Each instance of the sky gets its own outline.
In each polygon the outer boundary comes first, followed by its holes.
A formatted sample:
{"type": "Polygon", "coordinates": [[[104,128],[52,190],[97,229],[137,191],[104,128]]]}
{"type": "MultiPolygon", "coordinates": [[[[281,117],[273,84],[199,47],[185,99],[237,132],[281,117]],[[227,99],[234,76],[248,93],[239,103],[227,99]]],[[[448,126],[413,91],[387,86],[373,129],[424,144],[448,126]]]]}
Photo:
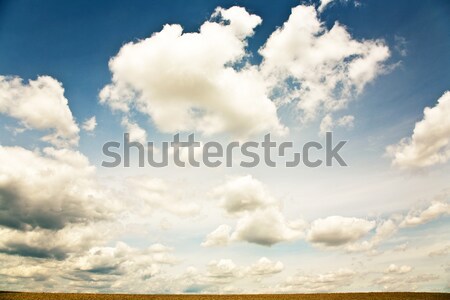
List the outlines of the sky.
{"type": "MultiPolygon", "coordinates": [[[[0,290],[126,293],[294,293],[373,291],[450,291],[450,162],[450,56],[450,4],[446,1],[323,0],[319,1],[78,1],[73,2],[20,0],[0,3],[0,290]],[[269,132],[274,140],[302,145],[310,141],[325,143],[325,132],[333,131],[333,141],[347,141],[341,152],[348,166],[285,167],[283,158],[278,157],[276,169],[260,164],[254,168],[226,167],[137,167],[137,152],[132,152],[131,167],[104,168],[101,163],[108,159],[101,149],[109,141],[122,142],[125,131],[133,142],[155,142],[157,155],[162,142],[170,141],[177,132],[184,139],[193,132],[199,142],[261,141],[269,132]]],[[[312,157],[324,159],[322,151],[312,157]]]]}

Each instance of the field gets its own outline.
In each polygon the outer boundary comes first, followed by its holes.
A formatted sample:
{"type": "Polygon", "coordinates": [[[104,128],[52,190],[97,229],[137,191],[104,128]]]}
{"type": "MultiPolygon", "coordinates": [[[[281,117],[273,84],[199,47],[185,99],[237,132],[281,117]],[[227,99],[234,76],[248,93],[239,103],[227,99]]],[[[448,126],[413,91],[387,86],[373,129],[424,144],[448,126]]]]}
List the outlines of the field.
{"type": "Polygon", "coordinates": [[[215,299],[226,300],[254,300],[259,299],[268,300],[272,299],[281,300],[368,300],[444,300],[450,300],[450,293],[359,293],[346,293],[324,294],[302,294],[272,295],[182,295],[134,295],[112,294],[73,294],[51,293],[23,293],[1,292],[0,299],[17,300],[95,300],[173,300],[177,299],[196,300],[211,300],[215,299]]]}

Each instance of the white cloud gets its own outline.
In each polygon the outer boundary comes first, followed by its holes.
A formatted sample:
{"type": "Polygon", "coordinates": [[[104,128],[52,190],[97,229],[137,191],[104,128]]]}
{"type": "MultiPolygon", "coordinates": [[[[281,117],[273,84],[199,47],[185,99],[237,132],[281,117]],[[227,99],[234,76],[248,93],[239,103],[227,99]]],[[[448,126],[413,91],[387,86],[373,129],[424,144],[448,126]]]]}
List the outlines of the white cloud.
{"type": "Polygon", "coordinates": [[[335,0],[321,0],[320,3],[320,4],[318,8],[318,12],[320,12],[320,13],[324,11],[327,6],[335,0]]]}
{"type": "Polygon", "coordinates": [[[330,132],[335,126],[346,128],[348,129],[353,128],[354,124],[354,116],[350,115],[346,115],[340,118],[336,121],[334,121],[331,114],[326,114],[323,118],[320,124],[320,135],[325,135],[326,132],[330,132]]]}
{"type": "Polygon", "coordinates": [[[212,232],[208,234],[204,242],[200,244],[205,247],[216,246],[225,246],[229,244],[230,240],[230,236],[231,228],[229,225],[223,224],[216,229],[212,232]]]}
{"type": "Polygon", "coordinates": [[[373,252],[375,247],[387,239],[391,237],[397,232],[398,228],[398,222],[393,220],[389,219],[388,220],[380,221],[376,228],[375,233],[369,240],[365,240],[360,242],[355,242],[347,245],[346,250],[350,252],[371,251],[373,252]]]}
{"type": "Polygon", "coordinates": [[[406,56],[408,53],[407,44],[408,44],[407,40],[404,37],[396,35],[394,36],[395,42],[395,50],[402,56],[406,56]]]}
{"type": "Polygon", "coordinates": [[[445,256],[450,254],[450,243],[446,243],[448,244],[440,245],[439,244],[438,249],[433,249],[435,250],[430,251],[428,255],[431,257],[441,256],[445,256]]]}
{"type": "Polygon", "coordinates": [[[349,128],[353,128],[354,124],[354,116],[350,115],[346,115],[337,120],[337,124],[341,127],[349,128]]]}
{"type": "Polygon", "coordinates": [[[47,269],[41,266],[30,266],[18,265],[15,267],[4,267],[0,269],[0,276],[6,276],[10,278],[15,278],[26,279],[31,278],[36,280],[37,281],[41,281],[48,280],[49,276],[48,271],[47,269]]]}
{"type": "Polygon", "coordinates": [[[93,220],[98,220],[106,218],[110,211],[111,197],[97,185],[94,175],[95,169],[89,165],[87,158],[77,151],[63,149],[45,148],[43,153],[34,152],[18,147],[0,147],[0,193],[1,197],[0,216],[0,224],[7,227],[23,230],[29,230],[37,227],[51,229],[60,229],[70,223],[87,223],[93,220]]]}
{"type": "Polygon", "coordinates": [[[128,117],[123,117],[122,120],[121,125],[125,128],[127,133],[129,133],[129,137],[131,142],[135,141],[140,143],[143,145],[147,145],[147,132],[136,123],[135,122],[131,122],[128,117]]]}
{"type": "Polygon", "coordinates": [[[314,275],[300,275],[292,276],[288,277],[286,281],[281,288],[282,291],[297,292],[323,292],[336,291],[340,288],[351,285],[354,280],[357,273],[350,269],[342,268],[334,272],[330,272],[322,274],[314,275]]]}
{"type": "Polygon", "coordinates": [[[217,261],[215,260],[208,263],[206,275],[209,281],[224,283],[232,281],[244,275],[243,269],[237,266],[232,260],[228,259],[221,259],[217,261]]]}
{"type": "Polygon", "coordinates": [[[82,125],[83,130],[90,132],[94,131],[97,125],[96,118],[95,116],[94,116],[90,118],[85,120],[82,125]]]}
{"type": "Polygon", "coordinates": [[[46,267],[48,276],[53,276],[49,279],[58,280],[58,284],[63,284],[70,287],[71,290],[80,292],[95,291],[111,292],[116,291],[120,291],[123,293],[129,293],[143,287],[145,291],[149,292],[161,290],[163,284],[167,285],[164,279],[165,268],[166,269],[180,262],[172,253],[171,248],[156,244],[158,251],[153,250],[155,245],[145,248],[134,248],[122,242],[117,242],[111,246],[94,246],[87,250],[72,254],[66,260],[55,265],[49,265],[48,261],[44,261],[40,264],[46,267]],[[166,250],[160,251],[161,246],[166,250]],[[149,280],[152,280],[149,286],[149,280]]]}
{"type": "Polygon", "coordinates": [[[36,228],[28,231],[18,230],[10,228],[0,227],[0,253],[25,257],[39,258],[61,260],[65,259],[70,254],[81,252],[96,244],[102,243],[106,237],[111,235],[109,228],[102,225],[99,225],[88,227],[82,224],[69,224],[63,228],[55,230],[49,229],[36,228]]]}
{"type": "Polygon", "coordinates": [[[246,214],[238,220],[235,230],[231,236],[231,240],[241,241],[245,241],[265,246],[270,246],[277,243],[285,241],[291,241],[300,238],[303,234],[303,226],[299,226],[299,222],[287,222],[284,216],[277,208],[268,207],[268,208],[257,210],[251,213],[246,214]]]}
{"type": "Polygon", "coordinates": [[[450,118],[447,117],[450,115],[450,92],[446,91],[439,99],[437,105],[433,108],[425,107],[423,119],[415,124],[415,127],[411,138],[404,138],[398,144],[387,147],[387,154],[392,157],[392,164],[402,169],[414,169],[426,167],[438,164],[446,163],[450,158],[450,118]]]}
{"type": "Polygon", "coordinates": [[[123,277],[130,279],[132,273],[141,279],[149,278],[159,273],[162,265],[173,265],[178,261],[171,253],[172,249],[156,243],[157,249],[155,252],[155,244],[145,249],[141,249],[133,248],[122,242],[118,242],[114,247],[94,247],[84,254],[80,256],[75,257],[68,262],[71,268],[77,276],[84,275],[88,275],[92,276],[99,275],[123,275],[123,277]],[[165,249],[162,251],[161,245],[165,249]]]}
{"type": "Polygon", "coordinates": [[[261,18],[250,14],[240,7],[233,7],[228,9],[217,8],[212,17],[220,17],[229,23],[208,21],[201,26],[199,33],[184,33],[181,25],[165,25],[163,29],[146,39],[124,45],[116,56],[110,60],[109,66],[112,73],[112,83],[103,88],[100,94],[101,102],[107,104],[114,110],[129,111],[131,106],[148,115],[161,131],[168,132],[196,130],[205,134],[228,133],[238,137],[242,137],[268,131],[283,134],[287,129],[279,123],[275,104],[268,98],[266,82],[256,67],[247,65],[239,69],[233,68],[232,64],[239,63],[246,55],[246,38],[252,35],[255,27],[261,23],[261,18]]]}
{"type": "Polygon", "coordinates": [[[105,228],[104,222],[109,222],[118,210],[116,199],[108,188],[100,185],[95,176],[95,168],[90,165],[86,157],[76,151],[65,149],[45,148],[42,152],[38,150],[30,151],[20,147],[0,147],[0,252],[14,255],[43,258],[64,259],[70,253],[81,251],[96,243],[102,243],[109,235],[114,226],[109,225],[105,228]]]}
{"type": "Polygon", "coordinates": [[[401,223],[400,226],[403,227],[411,227],[424,224],[438,218],[443,215],[450,215],[450,204],[445,201],[433,201],[429,207],[423,210],[411,210],[401,223]]]}
{"type": "Polygon", "coordinates": [[[358,41],[352,38],[343,25],[337,23],[329,30],[321,23],[313,6],[305,6],[301,5],[292,9],[292,13],[282,27],[273,32],[265,44],[260,50],[263,60],[261,67],[262,72],[272,80],[273,87],[281,91],[281,103],[293,101],[298,101],[297,107],[303,114],[303,121],[309,121],[324,113],[331,113],[346,107],[349,100],[362,91],[366,84],[374,80],[385,69],[383,63],[390,55],[388,47],[381,40],[370,40],[358,41]],[[293,85],[286,82],[293,82],[293,85]],[[280,88],[280,84],[285,86],[280,88]]]}
{"type": "Polygon", "coordinates": [[[395,264],[390,264],[388,268],[387,268],[385,272],[387,273],[402,274],[410,272],[412,269],[412,267],[406,265],[398,266],[395,264]]]}
{"type": "MultiPolygon", "coordinates": [[[[112,75],[112,83],[104,87],[100,93],[100,101],[115,109],[126,113],[133,109],[148,115],[159,129],[164,132],[190,131],[194,130],[207,134],[226,133],[241,138],[268,131],[282,135],[288,131],[278,120],[276,103],[281,104],[296,101],[304,121],[314,120],[317,116],[330,114],[347,106],[348,101],[361,92],[366,85],[388,69],[383,64],[391,54],[382,40],[354,40],[344,26],[337,23],[329,30],[321,23],[313,6],[299,5],[293,9],[288,21],[271,35],[264,46],[259,50],[264,59],[260,65],[251,65],[246,58],[251,54],[246,51],[247,39],[254,34],[254,30],[262,21],[260,17],[250,14],[242,7],[217,8],[211,19],[201,26],[199,32],[184,34],[181,25],[165,25],[163,29],[146,39],[124,45],[116,56],[111,59],[109,65],[112,75]],[[217,47],[218,42],[227,46],[217,47]]],[[[343,118],[337,125],[350,126],[352,120],[343,118]]],[[[331,1],[322,1],[320,11],[331,1]]]]}
{"type": "Polygon", "coordinates": [[[416,284],[421,284],[425,282],[433,281],[439,278],[439,276],[432,274],[422,274],[414,276],[397,276],[385,275],[381,277],[374,280],[373,283],[377,285],[381,285],[384,290],[391,291],[414,291],[418,289],[418,285],[416,284]]]}
{"type": "Polygon", "coordinates": [[[205,271],[201,271],[193,267],[189,267],[185,273],[178,278],[178,281],[183,285],[200,288],[201,289],[195,292],[219,293],[242,292],[242,290],[230,287],[229,284],[234,284],[240,281],[244,281],[249,278],[260,280],[265,277],[268,277],[283,271],[283,263],[279,261],[273,261],[265,257],[261,257],[257,262],[249,266],[239,266],[231,259],[225,259],[213,260],[208,263],[205,271]]]}
{"type": "Polygon", "coordinates": [[[28,84],[23,83],[22,79],[15,77],[10,77],[0,76],[0,113],[10,116],[19,120],[27,128],[42,130],[52,130],[54,131],[41,139],[57,146],[77,145],[79,138],[79,129],[73,117],[68,105],[68,101],[64,96],[64,90],[61,83],[49,76],[41,76],[34,80],[29,80],[28,84]]]}
{"type": "Polygon", "coordinates": [[[212,195],[219,197],[221,206],[230,216],[238,218],[234,231],[230,233],[230,227],[227,225],[222,225],[214,231],[208,235],[202,245],[207,246],[226,245],[232,241],[244,241],[261,245],[268,246],[285,241],[291,241],[302,236],[305,224],[302,220],[287,221],[281,211],[280,204],[277,200],[270,195],[262,183],[255,179],[251,175],[233,178],[224,184],[214,189],[212,195]]]}
{"type": "Polygon", "coordinates": [[[333,127],[333,120],[331,114],[326,114],[328,115],[325,115],[320,124],[320,133],[321,135],[325,135],[325,133],[331,131],[333,127]]]}
{"type": "Polygon", "coordinates": [[[213,191],[213,195],[219,198],[221,206],[222,206],[228,214],[238,214],[243,212],[252,211],[269,206],[278,205],[278,203],[268,192],[262,183],[254,178],[250,175],[238,177],[229,180],[224,184],[218,187],[213,191]]]}
{"type": "Polygon", "coordinates": [[[307,235],[307,240],[314,244],[330,247],[339,246],[343,245],[347,243],[356,241],[364,236],[375,227],[375,222],[357,218],[350,218],[338,216],[331,216],[326,218],[313,221],[307,235]]]}
{"type": "Polygon", "coordinates": [[[249,275],[257,276],[261,276],[270,275],[282,272],[284,268],[283,263],[280,261],[272,261],[266,257],[262,257],[255,263],[250,266],[247,271],[249,275]]]}

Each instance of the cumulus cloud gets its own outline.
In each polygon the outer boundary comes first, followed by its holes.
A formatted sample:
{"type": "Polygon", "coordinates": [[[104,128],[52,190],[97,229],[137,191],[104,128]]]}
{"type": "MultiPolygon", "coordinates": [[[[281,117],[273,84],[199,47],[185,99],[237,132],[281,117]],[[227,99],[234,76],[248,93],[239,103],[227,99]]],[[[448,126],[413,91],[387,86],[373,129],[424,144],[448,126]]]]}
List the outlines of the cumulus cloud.
{"type": "Polygon", "coordinates": [[[89,227],[82,224],[70,224],[61,229],[55,230],[38,228],[27,231],[15,230],[10,228],[0,227],[1,238],[0,239],[0,253],[25,257],[40,258],[60,260],[66,259],[70,254],[82,252],[96,244],[103,243],[104,239],[111,235],[111,230],[110,225],[98,223],[89,227]]]}
{"type": "Polygon", "coordinates": [[[285,217],[278,209],[270,208],[264,208],[266,209],[257,210],[251,213],[248,213],[238,220],[235,230],[232,234],[231,239],[238,241],[245,241],[265,246],[270,246],[283,241],[291,241],[297,239],[303,235],[303,223],[286,221],[285,217]]]}
{"type": "Polygon", "coordinates": [[[232,229],[229,225],[223,224],[216,229],[212,232],[207,235],[205,241],[200,244],[205,247],[216,246],[225,246],[229,244],[230,240],[230,233],[232,229]]]}
{"type": "MultiPolygon", "coordinates": [[[[147,248],[141,249],[133,248],[122,242],[118,242],[114,247],[94,247],[81,256],[75,256],[67,262],[72,270],[72,276],[79,277],[104,277],[110,275],[119,275],[124,280],[136,279],[142,282],[160,273],[162,265],[174,265],[178,260],[171,253],[171,248],[158,244],[153,245],[147,248]]],[[[116,277],[119,285],[121,279],[116,277]]]]}
{"type": "Polygon", "coordinates": [[[279,261],[272,261],[266,257],[262,257],[255,263],[250,266],[247,271],[249,275],[260,276],[270,275],[282,272],[284,268],[283,262],[279,261]]]}
{"type": "Polygon", "coordinates": [[[313,222],[312,223],[307,235],[307,240],[314,244],[329,247],[341,246],[347,243],[356,241],[364,236],[375,227],[375,221],[369,221],[364,219],[343,217],[339,216],[332,216],[322,219],[318,219],[313,222]]]}
{"type": "Polygon", "coordinates": [[[88,132],[90,132],[94,131],[97,125],[96,118],[95,116],[94,116],[90,118],[85,120],[82,125],[82,129],[88,132]]]}
{"type": "Polygon", "coordinates": [[[303,220],[287,221],[281,210],[280,203],[270,195],[262,183],[252,177],[252,176],[249,175],[230,179],[224,184],[214,189],[212,195],[219,198],[221,206],[229,215],[238,219],[234,230],[230,233],[231,227],[227,225],[221,225],[214,231],[206,236],[206,240],[201,244],[204,246],[211,246],[226,245],[232,241],[244,241],[261,245],[268,246],[281,242],[294,240],[302,236],[305,225],[303,220]]]}
{"type": "MultiPolygon", "coordinates": [[[[293,8],[288,20],[270,36],[266,43],[260,50],[263,60],[260,70],[271,79],[275,90],[279,96],[278,101],[282,103],[297,101],[297,107],[302,114],[303,121],[310,121],[324,113],[332,113],[346,107],[349,100],[360,93],[366,84],[374,80],[377,76],[385,71],[383,64],[390,55],[390,51],[382,40],[368,40],[360,41],[353,39],[345,27],[337,23],[329,30],[321,23],[313,6],[301,5],[293,8]]],[[[324,7],[331,1],[324,1],[320,7],[324,7]]]]}
{"type": "Polygon", "coordinates": [[[181,261],[173,254],[173,248],[160,244],[154,244],[148,247],[137,248],[120,241],[107,246],[91,246],[85,249],[76,249],[62,261],[50,259],[39,259],[20,256],[13,256],[0,254],[0,286],[3,290],[6,287],[22,290],[45,291],[52,291],[59,290],[63,286],[75,292],[110,292],[134,293],[139,290],[148,293],[155,293],[162,290],[168,290],[175,291],[176,287],[173,283],[173,279],[167,278],[167,271],[181,261]]]}
{"type": "Polygon", "coordinates": [[[95,176],[95,169],[89,163],[86,157],[77,151],[65,149],[46,148],[42,151],[38,150],[32,151],[19,147],[0,147],[0,252],[15,255],[42,258],[64,259],[70,253],[82,250],[96,242],[101,242],[107,235],[108,230],[101,227],[104,222],[109,222],[118,209],[116,200],[108,189],[99,184],[95,176]],[[97,233],[101,228],[102,234],[97,233]]]}
{"type": "Polygon", "coordinates": [[[129,135],[129,138],[131,142],[138,142],[142,144],[142,145],[146,145],[148,140],[147,139],[147,132],[135,122],[130,121],[128,117],[123,117],[121,123],[121,124],[129,135]]]}
{"type": "MultiPolygon", "coordinates": [[[[295,101],[304,121],[314,120],[319,116],[329,114],[346,107],[349,100],[360,93],[366,85],[387,69],[383,65],[391,53],[382,40],[354,40],[344,26],[337,23],[329,30],[321,22],[313,6],[300,5],[292,9],[292,13],[282,27],[273,32],[259,52],[263,58],[261,65],[253,65],[248,62],[247,39],[253,35],[255,28],[262,22],[261,17],[248,13],[243,7],[217,8],[210,20],[201,25],[199,32],[185,33],[180,25],[165,25],[162,30],[143,40],[126,44],[109,63],[113,81],[103,88],[99,95],[101,103],[105,103],[112,109],[126,113],[135,108],[150,117],[159,130],[166,132],[189,131],[195,130],[205,134],[227,133],[240,138],[268,131],[282,135],[288,131],[279,121],[276,106],[295,101]],[[218,43],[227,46],[217,47],[218,43]]],[[[323,9],[330,1],[324,1],[318,10],[323,9]]]]}
{"type": "Polygon", "coordinates": [[[209,281],[218,282],[222,283],[232,281],[244,275],[244,270],[236,265],[232,260],[228,259],[222,259],[218,260],[214,260],[208,263],[207,267],[206,276],[209,281]]]}
{"type": "Polygon", "coordinates": [[[223,185],[218,187],[214,190],[213,195],[219,198],[221,206],[222,206],[228,214],[238,214],[244,212],[252,211],[274,205],[278,205],[278,203],[268,192],[264,185],[259,181],[255,179],[250,175],[234,178],[230,180],[223,185]]]}
{"type": "Polygon", "coordinates": [[[65,149],[45,148],[43,153],[33,152],[20,147],[0,147],[0,207],[0,225],[19,230],[29,230],[37,227],[47,229],[60,229],[70,223],[87,223],[92,220],[103,219],[108,216],[110,209],[106,206],[110,199],[96,184],[94,178],[94,168],[90,166],[86,157],[79,152],[65,149]]]}
{"type": "Polygon", "coordinates": [[[369,240],[365,240],[360,242],[359,241],[351,243],[346,246],[346,250],[350,252],[373,251],[375,247],[387,239],[393,236],[398,230],[399,225],[397,221],[391,219],[387,219],[389,220],[380,221],[377,226],[374,234],[369,240]]]}
{"type": "Polygon", "coordinates": [[[59,147],[78,144],[79,136],[79,129],[73,117],[64,94],[64,89],[61,83],[49,76],[40,76],[35,80],[29,80],[28,83],[24,83],[21,78],[0,76],[0,113],[5,114],[19,120],[26,128],[41,130],[52,130],[52,132],[41,139],[59,147]]]}
{"type": "Polygon", "coordinates": [[[396,214],[387,219],[373,220],[352,217],[332,216],[317,219],[308,224],[305,220],[299,219],[290,221],[283,215],[279,201],[273,198],[262,183],[250,176],[243,176],[230,179],[224,184],[214,189],[212,195],[219,197],[220,205],[228,216],[237,220],[234,228],[227,224],[223,224],[207,235],[201,245],[206,247],[215,246],[226,246],[234,242],[247,242],[267,246],[271,246],[281,242],[298,240],[304,238],[313,245],[323,248],[340,249],[350,252],[358,252],[377,253],[377,247],[398,232],[399,228],[415,226],[424,224],[441,216],[450,214],[449,205],[444,195],[436,200],[432,201],[429,207],[421,210],[412,210],[404,215],[396,214]]]}
{"type": "Polygon", "coordinates": [[[450,91],[447,91],[439,98],[437,104],[433,108],[427,107],[424,110],[424,115],[422,120],[416,123],[411,137],[402,139],[398,144],[392,145],[387,147],[387,155],[391,157],[393,165],[402,169],[414,169],[432,166],[433,165],[445,163],[450,159],[450,120],[448,117],[450,114],[450,91]]]}
{"type": "Polygon", "coordinates": [[[164,132],[197,130],[205,134],[228,133],[240,137],[268,131],[283,134],[287,129],[279,123],[275,105],[269,98],[267,94],[265,81],[256,67],[246,64],[240,68],[232,67],[241,62],[247,54],[245,48],[247,44],[246,39],[253,35],[254,28],[261,23],[261,19],[240,7],[232,7],[228,9],[217,8],[210,21],[205,22],[197,33],[184,33],[181,25],[165,25],[163,29],[146,39],[124,45],[116,56],[110,60],[109,65],[112,75],[112,83],[104,87],[100,94],[100,101],[108,105],[114,110],[128,112],[131,106],[150,117],[157,127],[164,132]],[[219,18],[219,22],[211,21],[219,18]]]}

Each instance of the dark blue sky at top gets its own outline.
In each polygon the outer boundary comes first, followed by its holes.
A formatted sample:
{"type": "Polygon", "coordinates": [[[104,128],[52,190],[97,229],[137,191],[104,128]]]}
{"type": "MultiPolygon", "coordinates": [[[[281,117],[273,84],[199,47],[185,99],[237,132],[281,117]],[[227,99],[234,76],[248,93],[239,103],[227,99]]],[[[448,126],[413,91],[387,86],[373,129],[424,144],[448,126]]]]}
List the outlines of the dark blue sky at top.
{"type": "MultiPolygon", "coordinates": [[[[39,75],[51,75],[63,83],[71,109],[79,122],[94,114],[106,116],[107,108],[98,105],[98,91],[111,80],[107,61],[115,55],[124,43],[145,38],[158,31],[167,23],[181,24],[185,31],[197,31],[199,26],[208,19],[216,6],[228,7],[238,5],[262,17],[264,23],[256,29],[255,36],[249,40],[249,49],[255,54],[254,61],[258,61],[257,49],[262,46],[269,35],[288,18],[291,8],[301,3],[312,3],[308,1],[293,1],[289,0],[267,1],[256,0],[252,1],[136,1],[85,1],[24,0],[0,1],[0,74],[20,76],[25,79],[34,79],[39,75]]],[[[367,0],[356,8],[351,1],[334,3],[320,16],[329,29],[336,20],[345,25],[354,37],[360,39],[382,38],[387,42],[393,52],[391,63],[402,61],[401,66],[389,74],[382,76],[367,88],[366,95],[372,101],[356,102],[353,107],[357,118],[364,117],[367,127],[372,127],[370,121],[384,123],[392,122],[403,115],[421,117],[421,112],[425,106],[432,106],[443,92],[450,87],[450,0],[425,0],[367,0]],[[395,50],[395,35],[406,39],[408,56],[402,57],[395,50]],[[381,112],[377,115],[372,112],[376,109],[381,112]]]]}

